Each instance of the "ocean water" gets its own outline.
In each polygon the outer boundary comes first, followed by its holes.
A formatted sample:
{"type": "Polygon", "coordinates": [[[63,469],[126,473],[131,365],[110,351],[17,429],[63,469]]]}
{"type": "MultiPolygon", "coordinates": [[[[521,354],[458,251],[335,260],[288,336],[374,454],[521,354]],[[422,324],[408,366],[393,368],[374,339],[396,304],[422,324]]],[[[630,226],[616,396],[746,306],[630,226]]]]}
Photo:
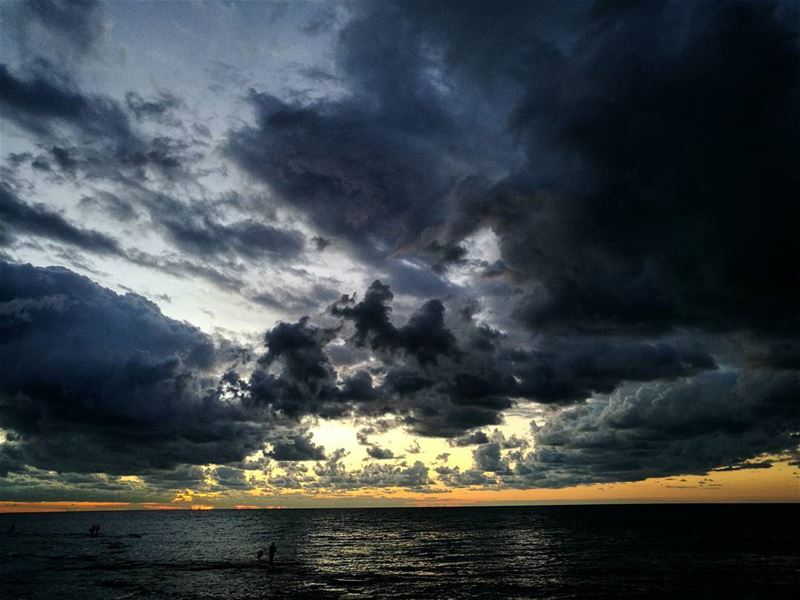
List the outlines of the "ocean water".
{"type": "Polygon", "coordinates": [[[800,505],[637,505],[530,507],[85,513],[0,515],[0,598],[11,600],[69,598],[84,600],[133,599],[382,598],[403,599],[528,598],[551,599],[582,598],[800,598],[800,505]],[[256,560],[257,549],[266,549],[272,540],[279,546],[274,567],[256,560]],[[91,538],[87,531],[94,522],[102,525],[99,537],[91,538]]]}

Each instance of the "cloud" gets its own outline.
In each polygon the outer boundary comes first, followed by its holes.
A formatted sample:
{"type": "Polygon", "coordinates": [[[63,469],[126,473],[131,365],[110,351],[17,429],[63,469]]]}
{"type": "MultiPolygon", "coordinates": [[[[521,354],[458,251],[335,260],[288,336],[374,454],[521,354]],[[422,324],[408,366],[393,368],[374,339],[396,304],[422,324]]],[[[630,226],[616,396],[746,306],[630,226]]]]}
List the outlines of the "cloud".
{"type": "Polygon", "coordinates": [[[462,470],[458,467],[440,466],[435,469],[438,475],[440,480],[446,485],[450,487],[493,487],[498,484],[498,480],[494,475],[485,473],[479,469],[470,469],[462,470]]]}
{"type": "Polygon", "coordinates": [[[337,397],[335,385],[336,373],[324,351],[324,345],[333,339],[335,331],[321,329],[309,324],[309,318],[305,317],[293,324],[281,322],[265,334],[265,340],[268,350],[259,360],[260,367],[253,372],[250,379],[251,401],[257,404],[267,404],[291,417],[307,414],[318,414],[327,402],[337,402],[337,397]],[[280,375],[272,374],[269,369],[280,362],[280,375]]]}
{"type": "Polygon", "coordinates": [[[84,134],[108,138],[121,142],[129,143],[133,137],[127,117],[124,112],[114,101],[97,96],[88,96],[55,79],[50,72],[41,73],[28,80],[23,79],[12,73],[6,64],[1,64],[0,69],[0,107],[3,115],[11,119],[20,126],[38,135],[53,135],[47,121],[67,125],[84,134]]]}
{"type": "Polygon", "coordinates": [[[313,443],[311,434],[298,434],[291,437],[273,442],[273,449],[267,453],[269,457],[279,461],[294,461],[323,460],[326,458],[323,448],[313,443]]]}
{"type": "Polygon", "coordinates": [[[42,52],[53,58],[78,60],[95,50],[105,31],[103,10],[100,2],[93,0],[30,0],[25,2],[15,3],[4,10],[4,18],[9,18],[14,25],[13,36],[21,53],[42,52]]]}
{"type": "MultiPolygon", "coordinates": [[[[522,441],[478,432],[460,437],[465,431],[500,423],[502,411],[511,406],[510,395],[523,392],[530,374],[530,353],[511,353],[522,361],[502,359],[509,350],[498,345],[489,355],[484,348],[460,354],[458,363],[418,360],[419,345],[410,331],[423,331],[455,347],[455,336],[438,317],[427,328],[414,321],[427,304],[399,329],[388,318],[391,293],[386,286],[377,305],[378,329],[411,349],[405,365],[392,367],[377,387],[368,371],[357,371],[340,379],[324,349],[341,331],[313,326],[306,317],[295,323],[280,323],[263,336],[267,350],[248,379],[243,379],[230,370],[218,384],[211,373],[223,358],[220,348],[198,330],[162,316],[156,306],[136,295],[119,296],[65,270],[3,265],[3,277],[7,284],[0,315],[3,325],[0,346],[6,359],[0,425],[20,435],[12,447],[29,465],[68,471],[121,473],[170,469],[179,464],[232,463],[272,442],[268,457],[281,461],[325,460],[325,453],[306,432],[278,433],[273,424],[277,414],[288,418],[287,425],[305,416],[337,417],[352,414],[375,416],[390,412],[400,416],[399,422],[418,434],[454,438],[453,445],[481,444],[474,455],[478,470],[505,473],[511,468],[499,451],[524,447],[522,441]],[[81,357],[69,351],[75,339],[81,340],[81,357]],[[483,364],[483,371],[468,370],[475,360],[483,364]],[[40,356],[40,362],[23,361],[24,356],[40,356]],[[82,451],[63,451],[64,444],[74,449],[79,442],[82,451]]],[[[618,384],[615,363],[601,355],[587,372],[602,382],[605,367],[618,384]]],[[[400,485],[410,473],[364,469],[369,482],[386,474],[388,485],[400,485]]],[[[395,454],[365,440],[369,457],[387,461],[395,454]]],[[[367,485],[349,474],[341,486],[367,485]]],[[[464,324],[460,334],[470,336],[476,325],[464,324]]],[[[659,370],[656,377],[685,373],[659,370]]],[[[581,372],[568,362],[565,373],[581,372]]],[[[587,360],[576,361],[586,370],[587,360]]]]}
{"type": "Polygon", "coordinates": [[[244,471],[235,467],[223,466],[217,466],[213,472],[213,476],[217,485],[225,490],[237,489],[242,490],[250,489],[252,485],[244,471]]]}
{"type": "Polygon", "coordinates": [[[158,490],[179,490],[192,488],[196,489],[204,485],[206,477],[206,469],[200,466],[194,465],[179,465],[174,468],[167,470],[154,470],[147,473],[143,478],[148,487],[158,490]]]}
{"type": "Polygon", "coordinates": [[[367,463],[361,470],[347,471],[341,461],[345,454],[344,449],[338,449],[326,462],[317,464],[314,469],[316,480],[309,485],[309,489],[346,490],[375,487],[381,488],[390,487],[398,487],[410,489],[416,491],[427,491],[432,481],[429,476],[429,468],[420,461],[416,461],[410,466],[394,464],[367,463]]]}
{"type": "Polygon", "coordinates": [[[385,387],[390,391],[398,395],[403,396],[414,393],[432,386],[434,382],[431,378],[413,369],[399,367],[388,371],[385,378],[385,387]]]}
{"type": "Polygon", "coordinates": [[[0,182],[0,213],[3,223],[0,228],[8,234],[20,233],[42,237],[55,241],[73,245],[82,249],[101,254],[123,254],[117,242],[110,237],[97,231],[82,228],[72,224],[59,214],[52,211],[43,204],[29,205],[21,201],[8,185],[0,182]]]}
{"type": "Polygon", "coordinates": [[[331,308],[331,314],[353,321],[356,331],[352,341],[358,346],[369,345],[370,349],[392,352],[401,350],[415,357],[419,364],[423,365],[437,362],[440,355],[458,359],[459,353],[454,336],[444,325],[444,305],[438,300],[430,300],[411,316],[407,324],[397,329],[390,321],[391,308],[389,304],[393,298],[390,288],[377,280],[368,288],[363,301],[355,303],[355,298],[345,297],[331,308]]]}
{"type": "MultiPolygon", "coordinates": [[[[286,102],[270,94],[251,91],[250,100],[256,119],[255,125],[240,127],[229,132],[228,155],[242,170],[269,187],[284,204],[305,214],[319,231],[370,264],[381,265],[396,252],[403,253],[422,244],[421,233],[443,221],[443,204],[454,182],[468,173],[472,165],[506,149],[494,139],[484,144],[474,143],[484,129],[483,110],[467,115],[460,101],[460,91],[436,79],[439,62],[436,53],[402,6],[385,4],[380,7],[351,6],[349,21],[338,31],[334,55],[337,78],[346,94],[307,103],[286,102]],[[377,40],[374,31],[382,31],[377,40]]],[[[388,281],[399,291],[407,287],[398,279],[430,276],[428,269],[416,273],[400,272],[388,281]]]]}
{"type": "Polygon", "coordinates": [[[684,3],[634,4],[615,10],[591,9],[588,3],[518,5],[502,15],[489,15],[481,7],[442,2],[431,5],[361,6],[340,33],[336,59],[352,94],[347,99],[293,107],[268,96],[253,95],[259,124],[231,133],[231,155],[241,166],[276,189],[286,201],[317,219],[320,228],[382,258],[381,247],[421,254],[429,247],[457,261],[462,238],[488,224],[499,238],[504,268],[527,291],[515,314],[532,330],[571,334],[636,332],[650,335],[682,326],[715,331],[796,328],[800,290],[791,274],[798,251],[790,224],[798,219],[796,204],[789,199],[798,183],[791,165],[797,162],[798,55],[796,21],[782,18],[787,9],[780,4],[734,2],[695,8],[684,3]],[[504,174],[479,151],[463,157],[457,149],[467,139],[458,111],[489,102],[495,110],[495,123],[474,130],[478,137],[514,133],[528,156],[520,161],[508,154],[504,174]],[[756,101],[731,89],[763,90],[756,101]],[[381,23],[382,41],[376,46],[371,32],[381,23]],[[437,151],[434,158],[410,144],[437,151]]]}
{"type": "Polygon", "coordinates": [[[359,106],[333,106],[307,107],[288,105],[271,96],[253,93],[250,100],[257,113],[257,126],[231,133],[229,155],[246,171],[268,184],[289,205],[306,213],[317,228],[327,236],[343,241],[365,259],[381,252],[369,241],[373,235],[387,244],[384,253],[413,239],[417,221],[431,221],[427,213],[445,181],[436,166],[444,167],[440,158],[421,135],[417,137],[402,123],[393,123],[368,116],[359,106]]]}
{"type": "Polygon", "coordinates": [[[43,62],[30,69],[27,78],[19,73],[13,73],[6,64],[0,64],[0,115],[38,140],[40,144],[50,149],[51,155],[37,158],[33,163],[46,170],[57,165],[63,174],[75,178],[79,173],[91,179],[100,179],[131,184],[153,177],[160,177],[172,180],[185,177],[187,167],[201,156],[192,138],[178,139],[162,134],[150,137],[134,128],[125,109],[114,99],[104,95],[83,93],[68,75],[58,71],[51,63],[43,62]]]}
{"type": "Polygon", "coordinates": [[[721,371],[706,373],[671,383],[650,383],[626,386],[609,395],[559,413],[546,422],[535,434],[535,449],[516,465],[513,485],[539,487],[561,487],[583,483],[638,480],[653,477],[681,474],[703,474],[718,467],[739,468],[750,458],[763,453],[777,454],[793,448],[797,442],[790,437],[800,426],[800,413],[796,401],[800,386],[800,377],[796,372],[780,374],[759,370],[741,372],[721,371]]]}
{"type": "Polygon", "coordinates": [[[450,440],[450,446],[466,446],[478,444],[487,444],[490,440],[484,431],[476,431],[450,440]]]}
{"type": "Polygon", "coordinates": [[[384,460],[391,459],[395,457],[394,453],[391,450],[372,445],[372,446],[367,447],[367,453],[369,457],[379,460],[384,460]]]}
{"type": "MultiPolygon", "coordinates": [[[[240,273],[224,260],[215,266],[201,264],[185,258],[175,259],[174,255],[158,256],[146,253],[134,248],[123,249],[117,240],[104,233],[75,225],[40,202],[32,205],[22,201],[10,185],[0,182],[0,214],[5,222],[0,225],[0,246],[12,246],[18,235],[31,235],[57,243],[70,245],[82,250],[102,255],[115,255],[134,264],[158,270],[180,278],[193,277],[201,278],[226,291],[243,293],[246,287],[240,273]]],[[[250,229],[249,224],[236,224],[231,228],[207,221],[208,230],[195,231],[196,238],[208,245],[200,251],[236,253],[237,248],[245,255],[279,258],[281,252],[287,258],[296,254],[298,244],[302,244],[298,233],[265,226],[263,230],[257,226],[250,229]]],[[[266,302],[265,292],[248,295],[252,301],[273,305],[284,310],[308,310],[317,299],[322,298],[329,302],[337,296],[335,292],[320,285],[315,285],[311,296],[298,305],[291,296],[266,302]]],[[[135,218],[136,212],[129,200],[121,200],[114,194],[100,192],[94,198],[84,197],[80,203],[82,207],[99,206],[123,220],[135,218]]],[[[75,254],[71,262],[87,268],[85,261],[75,254]]]]}
{"type": "Polygon", "coordinates": [[[218,399],[212,370],[227,357],[208,337],[192,326],[163,316],[156,305],[133,293],[121,296],[67,270],[3,263],[0,267],[0,405],[0,427],[14,433],[13,450],[28,465],[60,471],[130,474],[188,464],[228,463],[261,448],[271,428],[269,415],[247,411],[239,404],[218,399]]]}
{"type": "Polygon", "coordinates": [[[715,360],[695,342],[679,339],[668,341],[655,341],[619,338],[582,337],[563,339],[545,339],[540,344],[541,350],[514,353],[509,357],[515,364],[519,384],[513,387],[513,393],[543,402],[571,402],[585,399],[593,393],[609,393],[624,381],[648,381],[678,377],[716,368],[715,360]]]}
{"type": "Polygon", "coordinates": [[[171,93],[165,92],[159,93],[157,98],[152,100],[146,100],[135,91],[126,92],[125,99],[128,108],[135,116],[137,120],[151,119],[158,123],[175,126],[180,123],[172,114],[175,109],[183,106],[183,101],[171,93]]]}
{"type": "MultiPolygon", "coordinates": [[[[798,416],[790,404],[800,364],[800,280],[796,277],[800,130],[800,50],[795,6],[773,2],[681,3],[518,2],[495,12],[478,3],[361,3],[307,25],[333,44],[323,63],[292,66],[314,95],[257,84],[243,94],[255,118],[245,125],[237,118],[220,154],[210,131],[183,119],[198,117],[185,94],[114,87],[124,94],[115,100],[70,68],[97,49],[106,28],[97,3],[18,3],[12,12],[18,54],[0,68],[0,114],[28,146],[6,157],[4,176],[28,173],[52,186],[74,185],[87,195],[80,206],[115,222],[113,238],[39,203],[35,185],[0,186],[0,243],[14,251],[16,236],[35,236],[71,247],[59,251],[80,265],[80,251],[118,257],[181,277],[196,277],[273,310],[319,316],[320,325],[307,318],[272,326],[259,361],[218,378],[225,352],[197,330],[167,318],[137,295],[118,296],[68,272],[4,265],[16,287],[2,297],[0,350],[9,360],[0,383],[0,426],[14,433],[0,453],[0,473],[27,468],[138,470],[166,479],[201,460],[229,463],[208,478],[237,487],[247,481],[231,464],[270,443],[275,461],[318,460],[322,486],[343,490],[373,484],[426,488],[427,467],[402,465],[363,435],[375,462],[354,473],[344,470],[340,456],[315,445],[298,423],[303,419],[349,417],[390,422],[417,435],[443,437],[456,446],[474,444],[472,469],[442,469],[441,480],[452,485],[563,486],[750,465],[763,452],[784,452],[798,416]],[[270,274],[303,259],[329,269],[342,251],[376,280],[362,297],[339,295],[337,281],[255,283],[253,273],[268,262],[270,274]],[[525,403],[547,404],[548,422],[535,430],[535,443],[486,431],[525,403]],[[259,184],[252,196],[206,190],[205,176],[220,184],[229,165],[207,166],[222,157],[259,184]],[[161,255],[120,247],[116,235],[152,228],[168,246],[161,255]],[[67,351],[77,338],[87,350],[81,365],[67,351]]],[[[249,85],[244,65],[224,67],[228,86],[249,85]]],[[[286,485],[307,486],[308,473],[282,473],[286,485]]],[[[32,471],[24,477],[48,487],[47,477],[32,471]]]]}
{"type": "MultiPolygon", "coordinates": [[[[696,6],[683,3],[630,4],[620,10],[587,12],[580,20],[575,43],[533,35],[519,39],[522,45],[493,46],[496,71],[506,72],[524,91],[509,117],[510,128],[524,142],[530,163],[505,180],[476,179],[471,188],[456,195],[448,229],[451,243],[482,224],[490,224],[500,241],[503,262],[518,280],[526,283],[527,294],[516,314],[531,330],[555,332],[656,333],[682,326],[717,331],[796,329],[800,288],[792,274],[799,250],[790,223],[798,219],[798,206],[791,199],[798,184],[796,172],[800,118],[796,109],[800,86],[797,20],[783,17],[786,9],[777,3],[735,2],[696,6]],[[740,90],[759,90],[758,98],[740,90]]],[[[462,17],[436,26],[438,39],[456,68],[469,68],[477,58],[461,42],[471,34],[488,36],[486,22],[462,17]]],[[[515,33],[523,34],[527,26],[522,19],[515,33]]],[[[431,10],[448,13],[452,5],[431,10]]]]}
{"type": "Polygon", "coordinates": [[[82,209],[103,211],[117,221],[122,222],[130,222],[136,220],[138,216],[133,204],[129,200],[124,199],[113,193],[102,191],[97,191],[93,195],[81,197],[80,206],[82,209]]]}
{"type": "Polygon", "coordinates": [[[488,472],[499,472],[508,470],[508,465],[502,460],[501,453],[501,445],[497,442],[493,442],[479,445],[473,452],[474,464],[479,471],[488,472]]]}
{"type": "MultiPolygon", "coordinates": [[[[328,305],[340,296],[339,292],[325,285],[313,282],[308,290],[299,286],[293,290],[276,284],[270,285],[268,289],[260,289],[247,296],[249,300],[258,304],[292,314],[301,314],[319,311],[321,307],[328,305]]],[[[280,261],[280,257],[274,255],[270,257],[276,262],[280,261]]]]}
{"type": "Polygon", "coordinates": [[[503,412],[520,399],[542,402],[567,404],[582,401],[596,393],[609,393],[625,381],[649,381],[676,378],[717,368],[714,359],[695,342],[680,338],[646,341],[622,337],[611,339],[602,337],[544,338],[536,341],[542,350],[516,346],[498,332],[472,321],[462,322],[453,331],[445,325],[443,305],[435,301],[426,303],[400,328],[391,321],[393,295],[388,286],[375,281],[360,302],[347,297],[332,307],[331,312],[354,324],[353,344],[384,352],[385,374],[381,388],[369,397],[388,401],[357,407],[363,411],[391,410],[402,415],[403,422],[419,435],[459,438],[466,430],[501,423],[503,412]]]}
{"type": "Polygon", "coordinates": [[[196,206],[183,206],[172,214],[160,213],[161,223],[170,240],[177,246],[187,252],[201,257],[224,253],[255,259],[272,258],[283,259],[295,257],[303,250],[304,244],[302,235],[296,231],[283,229],[248,219],[225,225],[214,221],[207,215],[202,214],[196,206]]]}

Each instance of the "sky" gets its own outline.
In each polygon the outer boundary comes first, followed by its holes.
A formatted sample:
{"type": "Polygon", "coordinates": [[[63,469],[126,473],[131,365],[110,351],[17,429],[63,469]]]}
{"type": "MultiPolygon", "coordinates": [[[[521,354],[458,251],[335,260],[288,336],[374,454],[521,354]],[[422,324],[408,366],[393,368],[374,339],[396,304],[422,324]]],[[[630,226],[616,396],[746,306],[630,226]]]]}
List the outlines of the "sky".
{"type": "Polygon", "coordinates": [[[150,508],[318,507],[601,502],[800,501],[800,170],[800,12],[793,2],[268,2],[7,0],[0,10],[0,511],[150,508]]]}

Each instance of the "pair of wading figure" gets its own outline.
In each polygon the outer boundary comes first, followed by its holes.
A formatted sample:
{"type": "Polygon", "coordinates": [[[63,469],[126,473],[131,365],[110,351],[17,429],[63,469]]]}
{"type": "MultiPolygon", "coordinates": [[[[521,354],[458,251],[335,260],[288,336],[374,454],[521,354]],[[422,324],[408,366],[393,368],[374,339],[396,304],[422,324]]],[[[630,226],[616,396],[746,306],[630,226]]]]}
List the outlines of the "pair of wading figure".
{"type": "MultiPolygon", "coordinates": [[[[274,562],[274,559],[277,549],[276,543],[272,542],[269,548],[268,553],[268,558],[270,566],[273,566],[274,562]]],[[[264,554],[264,550],[259,550],[256,558],[260,561],[264,554]]]]}

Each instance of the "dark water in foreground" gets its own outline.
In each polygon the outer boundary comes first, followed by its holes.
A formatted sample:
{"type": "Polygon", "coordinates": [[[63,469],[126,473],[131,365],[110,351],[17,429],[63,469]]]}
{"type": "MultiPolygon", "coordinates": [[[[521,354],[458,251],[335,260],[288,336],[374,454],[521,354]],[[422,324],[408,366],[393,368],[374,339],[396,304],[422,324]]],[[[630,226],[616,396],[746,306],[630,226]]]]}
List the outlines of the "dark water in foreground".
{"type": "Polygon", "coordinates": [[[53,598],[103,599],[390,598],[766,598],[800,597],[800,505],[669,505],[663,506],[514,507],[498,508],[87,513],[74,514],[0,515],[0,599],[53,598]],[[275,568],[256,562],[256,551],[275,540],[279,546],[275,568]],[[90,539],[88,529],[95,521],[102,525],[101,536],[90,539]],[[4,534],[14,522],[16,534],[4,534]]]}

